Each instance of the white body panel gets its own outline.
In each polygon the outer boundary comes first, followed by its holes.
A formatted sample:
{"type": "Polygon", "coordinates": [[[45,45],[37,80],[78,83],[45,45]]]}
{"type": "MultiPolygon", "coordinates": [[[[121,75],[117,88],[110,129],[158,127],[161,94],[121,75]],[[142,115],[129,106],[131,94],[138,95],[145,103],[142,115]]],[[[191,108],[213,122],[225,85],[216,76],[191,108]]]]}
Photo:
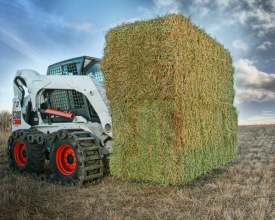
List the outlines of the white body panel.
{"type": "MultiPolygon", "coordinates": [[[[21,122],[17,121],[13,121],[13,130],[35,128],[44,133],[51,133],[61,129],[73,129],[80,128],[92,132],[102,141],[109,137],[112,137],[112,130],[108,131],[104,129],[106,124],[112,125],[111,117],[109,111],[109,104],[105,94],[105,89],[94,77],[83,75],[69,76],[65,75],[61,76],[49,75],[39,75],[36,71],[30,70],[19,70],[15,75],[23,78],[27,85],[29,96],[24,99],[32,101],[32,111],[37,112],[39,120],[39,125],[31,126],[25,122],[22,116],[26,107],[25,105],[21,108],[20,102],[21,92],[15,84],[14,87],[14,92],[13,107],[14,119],[19,120],[17,119],[20,111],[21,117],[21,122]],[[42,92],[47,89],[75,90],[85,95],[97,114],[101,122],[102,123],[93,123],[80,116],[76,116],[72,122],[66,123],[56,123],[48,124],[43,121],[39,112],[38,111],[40,105],[43,101],[42,92]]],[[[112,150],[110,146],[109,150],[111,154],[112,150]]]]}

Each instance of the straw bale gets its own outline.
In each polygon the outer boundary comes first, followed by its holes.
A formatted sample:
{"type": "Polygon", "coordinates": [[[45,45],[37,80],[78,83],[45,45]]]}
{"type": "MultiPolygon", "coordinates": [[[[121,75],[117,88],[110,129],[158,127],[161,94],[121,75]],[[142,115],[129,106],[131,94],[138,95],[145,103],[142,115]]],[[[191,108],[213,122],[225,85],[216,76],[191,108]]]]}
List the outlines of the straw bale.
{"type": "Polygon", "coordinates": [[[236,154],[237,113],[233,105],[234,97],[232,60],[228,51],[220,44],[209,36],[202,30],[193,25],[190,20],[175,14],[146,21],[141,21],[130,24],[124,24],[109,31],[106,36],[106,44],[104,57],[101,62],[102,69],[104,73],[107,96],[111,102],[111,111],[113,123],[114,145],[114,151],[110,163],[111,173],[117,177],[135,179],[160,183],[177,185],[184,184],[196,177],[234,158],[236,154]]]}

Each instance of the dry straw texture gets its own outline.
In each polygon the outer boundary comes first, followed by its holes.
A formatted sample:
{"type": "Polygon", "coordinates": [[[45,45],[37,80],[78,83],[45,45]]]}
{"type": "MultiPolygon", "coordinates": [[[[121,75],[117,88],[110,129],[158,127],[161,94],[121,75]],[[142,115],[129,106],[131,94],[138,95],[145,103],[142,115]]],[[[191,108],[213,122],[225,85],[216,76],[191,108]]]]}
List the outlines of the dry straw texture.
{"type": "Polygon", "coordinates": [[[118,177],[135,179],[166,184],[181,185],[202,174],[234,158],[236,154],[237,113],[233,105],[234,97],[232,60],[230,54],[222,45],[195,26],[186,18],[181,15],[174,14],[146,21],[141,21],[130,24],[124,24],[109,31],[106,36],[105,54],[101,64],[105,77],[105,84],[108,98],[111,102],[111,111],[113,123],[114,141],[114,152],[111,157],[110,166],[112,174],[118,177]]]}

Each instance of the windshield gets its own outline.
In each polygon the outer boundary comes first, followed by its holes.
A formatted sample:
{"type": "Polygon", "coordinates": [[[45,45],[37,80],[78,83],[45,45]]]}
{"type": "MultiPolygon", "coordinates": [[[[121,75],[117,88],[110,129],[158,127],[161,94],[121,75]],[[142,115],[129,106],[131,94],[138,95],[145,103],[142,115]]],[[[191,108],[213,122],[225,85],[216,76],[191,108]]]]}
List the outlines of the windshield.
{"type": "Polygon", "coordinates": [[[104,77],[102,72],[101,71],[100,65],[99,62],[96,62],[88,68],[85,72],[85,75],[91,75],[95,77],[98,81],[99,83],[104,84],[104,77]]]}

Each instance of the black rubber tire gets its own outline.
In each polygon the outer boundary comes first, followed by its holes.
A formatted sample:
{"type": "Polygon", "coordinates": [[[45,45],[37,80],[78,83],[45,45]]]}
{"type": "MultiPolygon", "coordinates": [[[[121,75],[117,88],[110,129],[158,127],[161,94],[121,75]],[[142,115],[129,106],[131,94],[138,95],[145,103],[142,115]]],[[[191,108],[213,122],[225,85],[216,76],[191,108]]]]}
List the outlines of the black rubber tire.
{"type": "Polygon", "coordinates": [[[15,138],[17,139],[14,139],[11,147],[11,153],[10,155],[11,161],[16,169],[23,172],[34,173],[38,174],[42,173],[44,169],[45,159],[45,150],[43,146],[41,145],[35,144],[31,144],[27,141],[19,138],[15,138]],[[26,147],[27,156],[27,160],[26,164],[22,167],[17,164],[14,158],[14,148],[17,142],[21,141],[26,147]]]}
{"type": "Polygon", "coordinates": [[[77,147],[72,144],[70,140],[66,139],[59,139],[54,143],[50,153],[50,161],[51,169],[54,175],[54,177],[63,182],[72,182],[78,180],[78,169],[81,164],[78,160],[77,147]],[[76,167],[73,173],[69,175],[65,175],[61,173],[61,172],[58,168],[56,162],[56,154],[58,149],[62,144],[66,144],[70,146],[73,150],[76,156],[76,167]]]}
{"type": "Polygon", "coordinates": [[[109,162],[110,160],[108,156],[110,155],[104,155],[103,159],[104,169],[103,171],[104,175],[110,175],[110,171],[109,162]]]}

